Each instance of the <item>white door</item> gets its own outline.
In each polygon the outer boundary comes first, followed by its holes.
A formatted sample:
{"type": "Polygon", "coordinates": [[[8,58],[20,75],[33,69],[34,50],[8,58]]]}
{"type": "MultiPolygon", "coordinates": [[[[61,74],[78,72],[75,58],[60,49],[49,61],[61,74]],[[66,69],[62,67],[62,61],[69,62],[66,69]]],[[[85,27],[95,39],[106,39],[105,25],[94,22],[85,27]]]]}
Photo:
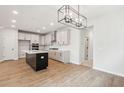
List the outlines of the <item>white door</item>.
{"type": "Polygon", "coordinates": [[[18,46],[17,47],[18,43],[17,35],[19,35],[13,32],[15,31],[12,32],[11,30],[9,34],[9,31],[7,35],[7,33],[4,34],[3,41],[3,54],[4,60],[13,60],[18,58],[18,54],[17,56],[18,50],[17,52],[18,46]]]}

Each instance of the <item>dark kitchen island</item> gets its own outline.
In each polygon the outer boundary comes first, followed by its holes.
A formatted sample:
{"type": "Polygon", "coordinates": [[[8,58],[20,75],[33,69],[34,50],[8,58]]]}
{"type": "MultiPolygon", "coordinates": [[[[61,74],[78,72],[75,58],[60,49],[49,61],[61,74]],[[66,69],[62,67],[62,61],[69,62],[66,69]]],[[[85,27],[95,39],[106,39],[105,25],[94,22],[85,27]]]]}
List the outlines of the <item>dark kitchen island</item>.
{"type": "Polygon", "coordinates": [[[28,64],[36,71],[42,70],[47,68],[48,64],[48,51],[44,51],[34,50],[29,50],[31,51],[26,51],[26,63],[28,64]]]}

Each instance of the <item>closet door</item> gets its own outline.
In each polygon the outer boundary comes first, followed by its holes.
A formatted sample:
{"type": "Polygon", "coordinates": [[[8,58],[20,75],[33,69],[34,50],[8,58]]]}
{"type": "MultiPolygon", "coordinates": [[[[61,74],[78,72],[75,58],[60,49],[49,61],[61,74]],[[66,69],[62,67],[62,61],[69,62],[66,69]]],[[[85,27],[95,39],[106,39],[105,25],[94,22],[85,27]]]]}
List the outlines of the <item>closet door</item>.
{"type": "Polygon", "coordinates": [[[5,29],[7,30],[3,30],[3,34],[4,32],[3,37],[3,52],[4,60],[9,60],[18,59],[18,32],[15,30],[5,29]]]}

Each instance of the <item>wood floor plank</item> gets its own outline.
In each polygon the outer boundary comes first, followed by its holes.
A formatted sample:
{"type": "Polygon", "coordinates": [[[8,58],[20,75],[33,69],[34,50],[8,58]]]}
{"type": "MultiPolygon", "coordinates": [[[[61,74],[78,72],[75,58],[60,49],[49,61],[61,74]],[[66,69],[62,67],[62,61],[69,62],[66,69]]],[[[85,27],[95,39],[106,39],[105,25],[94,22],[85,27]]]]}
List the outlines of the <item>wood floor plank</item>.
{"type": "Polygon", "coordinates": [[[92,70],[94,69],[82,65],[66,64],[49,59],[49,65],[47,69],[36,72],[27,64],[26,65],[25,59],[20,59],[17,61],[5,61],[2,63],[0,63],[0,87],[124,87],[124,77],[121,77],[110,74],[103,72],[95,70],[92,70]]]}

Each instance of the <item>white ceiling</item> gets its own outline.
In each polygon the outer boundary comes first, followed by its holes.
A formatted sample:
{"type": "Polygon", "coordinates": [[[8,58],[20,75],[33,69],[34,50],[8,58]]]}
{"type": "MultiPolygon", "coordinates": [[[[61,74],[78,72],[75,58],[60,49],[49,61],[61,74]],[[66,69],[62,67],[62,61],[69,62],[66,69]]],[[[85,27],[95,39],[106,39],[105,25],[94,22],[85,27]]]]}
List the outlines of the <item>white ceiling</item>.
{"type": "MultiPolygon", "coordinates": [[[[14,23],[15,24],[17,29],[21,29],[29,31],[35,31],[35,32],[39,29],[40,29],[41,33],[45,33],[51,31],[53,31],[62,26],[64,25],[59,24],[57,21],[57,9],[61,7],[62,6],[52,5],[39,5],[41,6],[35,5],[19,6],[9,6],[11,5],[7,6],[7,5],[5,6],[0,6],[0,26],[9,27],[11,27],[12,23],[11,20],[14,19],[18,22],[14,23]],[[19,12],[19,14],[18,15],[14,15],[12,12],[12,10],[15,10],[19,12]],[[50,24],[52,21],[54,24],[52,27],[50,24]],[[42,28],[44,25],[46,28],[44,31],[42,28]]],[[[97,6],[93,5],[95,6],[89,6],[91,5],[86,6],[82,5],[81,7],[80,5],[80,12],[84,15],[89,19],[95,18],[96,17],[101,16],[107,13],[120,10],[123,9],[124,9],[124,6],[97,6]]],[[[77,9],[77,6],[71,6],[76,9],[77,9]]]]}

